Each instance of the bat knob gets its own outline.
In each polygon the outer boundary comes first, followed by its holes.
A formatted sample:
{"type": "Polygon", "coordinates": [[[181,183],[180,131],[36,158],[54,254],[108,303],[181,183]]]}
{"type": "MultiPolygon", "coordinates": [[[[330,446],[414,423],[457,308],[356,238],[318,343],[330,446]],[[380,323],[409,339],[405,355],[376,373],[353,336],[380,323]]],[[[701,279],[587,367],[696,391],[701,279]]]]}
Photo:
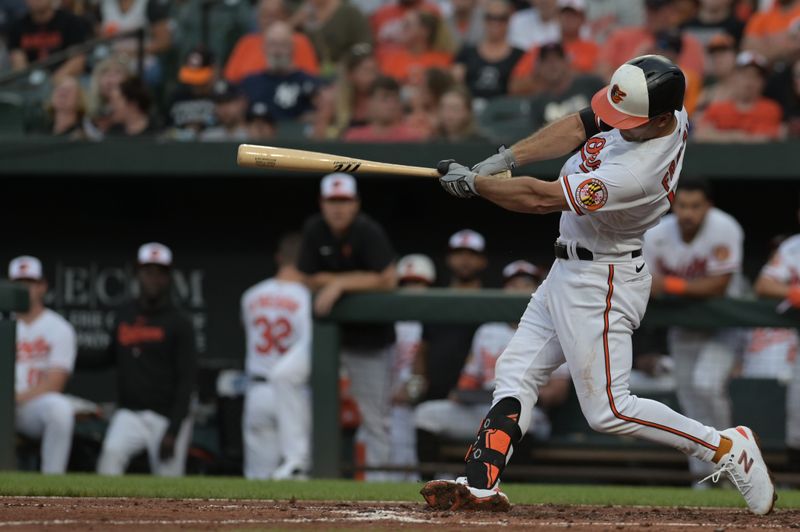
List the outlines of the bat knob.
{"type": "Polygon", "coordinates": [[[442,160],[437,163],[437,171],[441,174],[439,175],[444,175],[448,173],[450,164],[455,162],[455,160],[453,159],[445,159],[447,160],[442,160]]]}

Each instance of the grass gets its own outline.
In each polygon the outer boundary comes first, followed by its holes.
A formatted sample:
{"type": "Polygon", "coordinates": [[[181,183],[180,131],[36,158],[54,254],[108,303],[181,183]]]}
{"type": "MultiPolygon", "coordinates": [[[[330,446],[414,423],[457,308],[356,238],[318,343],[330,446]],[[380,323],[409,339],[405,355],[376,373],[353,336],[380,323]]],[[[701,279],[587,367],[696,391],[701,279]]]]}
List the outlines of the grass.
{"type": "MultiPolygon", "coordinates": [[[[421,485],[412,483],[366,483],[343,480],[319,480],[304,482],[248,481],[242,478],[220,477],[190,477],[170,479],[136,475],[121,477],[105,477],[89,474],[71,474],[63,476],[44,476],[34,473],[0,473],[0,496],[127,497],[263,499],[339,500],[406,501],[422,502],[418,492],[421,485]]],[[[532,484],[507,484],[504,489],[514,504],[557,504],[687,506],[720,507],[743,507],[744,503],[738,492],[732,489],[719,489],[698,491],[682,488],[626,486],[532,484]]],[[[800,490],[779,491],[778,508],[800,508],[800,490]]]]}

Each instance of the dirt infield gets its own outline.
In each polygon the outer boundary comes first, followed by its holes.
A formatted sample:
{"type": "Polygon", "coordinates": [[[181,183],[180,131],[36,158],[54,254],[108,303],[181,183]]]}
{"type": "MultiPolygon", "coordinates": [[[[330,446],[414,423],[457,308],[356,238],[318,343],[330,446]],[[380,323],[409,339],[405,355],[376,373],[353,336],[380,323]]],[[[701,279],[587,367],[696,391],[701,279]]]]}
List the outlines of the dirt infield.
{"type": "Polygon", "coordinates": [[[436,512],[428,511],[422,503],[273,501],[237,500],[22,497],[0,497],[0,532],[8,530],[40,530],[48,527],[59,531],[112,530],[146,530],[150,531],[179,530],[329,529],[484,530],[499,527],[514,530],[562,530],[567,528],[577,530],[707,530],[711,531],[732,530],[800,529],[800,510],[779,510],[769,517],[758,517],[738,509],[718,509],[594,506],[520,505],[505,514],[436,512]]]}

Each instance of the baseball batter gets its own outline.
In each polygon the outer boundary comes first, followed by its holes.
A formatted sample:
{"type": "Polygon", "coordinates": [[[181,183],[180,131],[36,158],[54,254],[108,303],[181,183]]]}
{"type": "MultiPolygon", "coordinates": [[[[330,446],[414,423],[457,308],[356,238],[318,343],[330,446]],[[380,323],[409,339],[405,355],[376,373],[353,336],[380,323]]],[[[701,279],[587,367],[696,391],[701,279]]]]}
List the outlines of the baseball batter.
{"type": "Polygon", "coordinates": [[[247,351],[245,369],[249,379],[243,413],[244,477],[251,479],[296,479],[306,477],[309,471],[311,422],[308,382],[310,376],[312,323],[311,314],[311,296],[295,266],[300,246],[300,236],[291,234],[281,241],[276,257],[279,268],[275,277],[263,281],[248,289],[241,298],[241,312],[246,335],[247,351]]]}
{"type": "MultiPolygon", "coordinates": [[[[763,268],[755,286],[755,290],[759,296],[784,298],[793,308],[800,308],[800,235],[795,235],[782,243],[769,263],[763,268]]],[[[796,459],[800,457],[800,360],[795,356],[791,381],[787,390],[786,443],[791,454],[790,463],[796,464],[796,459]]]]}
{"type": "MultiPolygon", "coordinates": [[[[672,214],[665,216],[658,225],[645,234],[644,257],[653,276],[651,294],[656,297],[666,294],[684,298],[705,298],[725,295],[736,297],[741,295],[739,278],[742,266],[744,232],[734,217],[712,206],[709,187],[703,180],[682,182],[676,194],[672,214]]],[[[731,422],[731,407],[727,384],[743,339],[743,332],[734,328],[711,331],[672,327],[668,333],[669,352],[675,363],[675,377],[677,393],[683,412],[700,422],[714,426],[728,426],[731,422]]],[[[710,464],[690,458],[689,469],[698,480],[712,471],[710,464]]]]}
{"type": "Polygon", "coordinates": [[[44,299],[47,289],[41,262],[36,257],[22,256],[12,260],[9,266],[9,280],[27,285],[29,292],[29,311],[16,314],[16,338],[17,344],[15,386],[16,409],[15,414],[16,430],[29,437],[41,439],[41,469],[42,473],[61,474],[66,472],[71,449],[74,421],[74,411],[70,402],[62,393],[74,366],[77,348],[76,333],[71,324],[58,314],[44,306],[44,299]]]}
{"type": "Polygon", "coordinates": [[[754,513],[765,514],[772,510],[776,493],[754,434],[747,426],[718,430],[681,415],[661,403],[630,395],[628,384],[631,367],[631,336],[643,317],[649,297],[651,277],[642,256],[643,236],[670,208],[678,182],[688,135],[688,117],[683,105],[686,79],[680,69],[664,57],[651,55],[634,58],[614,71],[609,85],[593,96],[591,108],[565,117],[470,169],[452,161],[440,162],[441,184],[446,191],[459,198],[480,196],[511,211],[539,214],[562,211],[555,261],[546,280],[532,298],[509,345],[497,361],[493,402],[466,457],[466,476],[453,481],[430,481],[421,492],[430,506],[437,509],[480,508],[509,510],[509,501],[497,485],[515,445],[527,430],[539,388],[556,368],[566,361],[583,412],[591,428],[603,432],[628,435],[668,445],[696,458],[718,464],[710,479],[717,481],[723,473],[733,481],[754,513]],[[504,179],[490,176],[518,165],[566,155],[577,148],[553,183],[527,177],[504,179]]]}

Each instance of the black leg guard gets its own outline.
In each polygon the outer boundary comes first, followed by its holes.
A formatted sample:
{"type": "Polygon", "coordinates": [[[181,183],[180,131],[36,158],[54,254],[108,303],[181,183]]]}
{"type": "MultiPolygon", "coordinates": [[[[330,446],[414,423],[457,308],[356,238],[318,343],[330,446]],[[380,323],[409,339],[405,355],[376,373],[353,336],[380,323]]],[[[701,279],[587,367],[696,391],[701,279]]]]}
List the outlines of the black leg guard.
{"type": "Polygon", "coordinates": [[[521,440],[522,434],[518,424],[521,407],[520,402],[513,398],[505,398],[500,401],[491,409],[482,423],[475,441],[469,449],[465,458],[466,462],[466,474],[470,486],[481,489],[488,489],[494,486],[505,468],[508,457],[512,450],[513,446],[521,440]]]}

